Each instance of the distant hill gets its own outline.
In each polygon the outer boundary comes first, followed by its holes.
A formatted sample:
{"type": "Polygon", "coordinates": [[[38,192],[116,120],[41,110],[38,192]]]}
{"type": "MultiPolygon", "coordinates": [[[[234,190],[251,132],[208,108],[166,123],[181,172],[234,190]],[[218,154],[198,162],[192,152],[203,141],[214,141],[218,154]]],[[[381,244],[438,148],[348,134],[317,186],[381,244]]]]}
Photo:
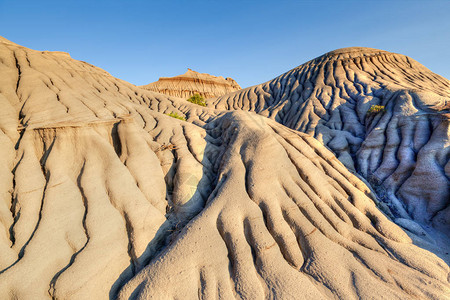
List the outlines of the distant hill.
{"type": "Polygon", "coordinates": [[[241,88],[237,82],[231,78],[224,78],[221,76],[215,76],[205,73],[201,73],[188,69],[187,73],[173,77],[162,77],[157,81],[140,87],[149,90],[171,96],[187,99],[195,94],[199,94],[206,99],[221,96],[225,94],[240,90],[241,88]]]}

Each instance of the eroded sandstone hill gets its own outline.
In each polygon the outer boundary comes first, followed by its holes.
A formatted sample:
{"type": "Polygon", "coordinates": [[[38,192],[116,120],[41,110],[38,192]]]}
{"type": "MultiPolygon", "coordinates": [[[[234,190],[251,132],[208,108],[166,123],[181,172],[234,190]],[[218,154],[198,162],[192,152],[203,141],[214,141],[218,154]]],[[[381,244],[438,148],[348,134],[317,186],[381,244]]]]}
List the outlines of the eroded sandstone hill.
{"type": "Polygon", "coordinates": [[[240,90],[241,88],[233,78],[224,78],[221,76],[215,76],[205,73],[201,73],[188,69],[186,73],[173,77],[162,77],[157,81],[141,87],[141,88],[171,96],[187,99],[195,94],[199,94],[206,99],[209,98],[217,97],[240,90]]]}
{"type": "MultiPolygon", "coordinates": [[[[253,112],[241,111],[248,99],[230,110],[219,106],[242,96],[230,96],[213,101],[210,108],[199,107],[184,100],[148,91],[113,77],[103,70],[62,53],[34,51],[0,39],[0,234],[0,298],[5,299],[195,299],[199,298],[290,299],[424,298],[445,300],[450,295],[449,272],[444,248],[428,251],[416,245],[437,245],[429,235],[421,236],[420,225],[410,219],[406,230],[395,224],[393,214],[381,210],[379,196],[338,160],[335,154],[323,145],[324,141],[282,124],[281,119],[272,120],[253,112]],[[186,116],[185,122],[166,115],[171,112],[186,116]]],[[[291,110],[303,111],[296,106],[294,95],[291,100],[291,110]]],[[[341,126],[335,121],[336,131],[347,126],[341,118],[341,126]]],[[[276,106],[276,102],[265,101],[261,107],[276,106]]],[[[413,133],[425,129],[415,126],[413,133]]]]}
{"type": "Polygon", "coordinates": [[[450,235],[450,87],[450,81],[432,72],[409,57],[380,50],[354,47],[333,51],[300,66],[266,83],[223,96],[210,102],[210,106],[220,109],[235,109],[256,112],[295,130],[312,135],[336,154],[340,161],[350,169],[358,172],[376,189],[378,198],[387,204],[397,218],[413,219],[433,226],[450,235]],[[382,106],[382,112],[370,112],[372,106],[382,106]]]}

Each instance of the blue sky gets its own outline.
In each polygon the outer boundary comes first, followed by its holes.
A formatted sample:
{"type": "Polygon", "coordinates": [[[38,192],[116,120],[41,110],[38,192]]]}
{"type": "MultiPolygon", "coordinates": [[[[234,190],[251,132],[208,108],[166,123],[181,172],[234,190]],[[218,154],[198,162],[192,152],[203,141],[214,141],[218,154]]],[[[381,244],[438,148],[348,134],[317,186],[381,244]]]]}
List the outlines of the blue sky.
{"type": "Polygon", "coordinates": [[[162,76],[173,76],[184,73],[188,67],[197,71],[234,78],[243,88],[267,81],[309,60],[334,49],[352,46],[365,46],[405,54],[420,62],[433,71],[450,80],[450,1],[381,0],[285,1],[215,1],[177,0],[155,1],[93,1],[56,1],[0,0],[0,35],[14,42],[33,49],[67,51],[73,58],[89,62],[106,70],[116,77],[138,85],[155,81],[162,76]]]}

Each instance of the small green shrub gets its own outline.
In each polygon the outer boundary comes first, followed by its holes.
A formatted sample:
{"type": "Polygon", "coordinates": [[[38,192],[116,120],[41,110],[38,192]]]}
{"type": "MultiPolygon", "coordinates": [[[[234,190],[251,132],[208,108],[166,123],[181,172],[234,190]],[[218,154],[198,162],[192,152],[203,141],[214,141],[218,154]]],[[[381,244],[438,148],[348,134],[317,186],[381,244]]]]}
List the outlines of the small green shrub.
{"type": "Polygon", "coordinates": [[[189,102],[202,106],[206,106],[206,103],[203,97],[198,94],[194,94],[193,96],[186,100],[189,102]]]}
{"type": "Polygon", "coordinates": [[[368,111],[367,110],[367,114],[376,114],[380,112],[385,112],[385,106],[379,105],[372,105],[368,111]]]}
{"type": "Polygon", "coordinates": [[[185,117],[179,115],[175,112],[174,112],[167,114],[167,115],[173,118],[179,119],[185,121],[186,121],[185,117]]]}

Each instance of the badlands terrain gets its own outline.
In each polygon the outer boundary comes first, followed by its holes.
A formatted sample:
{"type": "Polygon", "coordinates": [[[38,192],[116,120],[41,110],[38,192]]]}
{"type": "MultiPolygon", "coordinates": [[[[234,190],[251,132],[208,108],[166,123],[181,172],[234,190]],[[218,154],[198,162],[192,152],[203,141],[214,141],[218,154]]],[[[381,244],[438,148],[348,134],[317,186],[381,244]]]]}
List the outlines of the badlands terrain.
{"type": "Polygon", "coordinates": [[[449,267],[450,233],[449,148],[450,81],[432,72],[407,56],[369,48],[346,48],[324,54],[266,83],[207,100],[207,108],[187,102],[184,95],[169,96],[127,83],[88,63],[72,59],[68,53],[30,50],[0,37],[0,299],[450,299],[449,267]],[[371,110],[374,104],[382,108],[378,111],[371,110]],[[175,112],[182,120],[170,117],[175,112]]]}

